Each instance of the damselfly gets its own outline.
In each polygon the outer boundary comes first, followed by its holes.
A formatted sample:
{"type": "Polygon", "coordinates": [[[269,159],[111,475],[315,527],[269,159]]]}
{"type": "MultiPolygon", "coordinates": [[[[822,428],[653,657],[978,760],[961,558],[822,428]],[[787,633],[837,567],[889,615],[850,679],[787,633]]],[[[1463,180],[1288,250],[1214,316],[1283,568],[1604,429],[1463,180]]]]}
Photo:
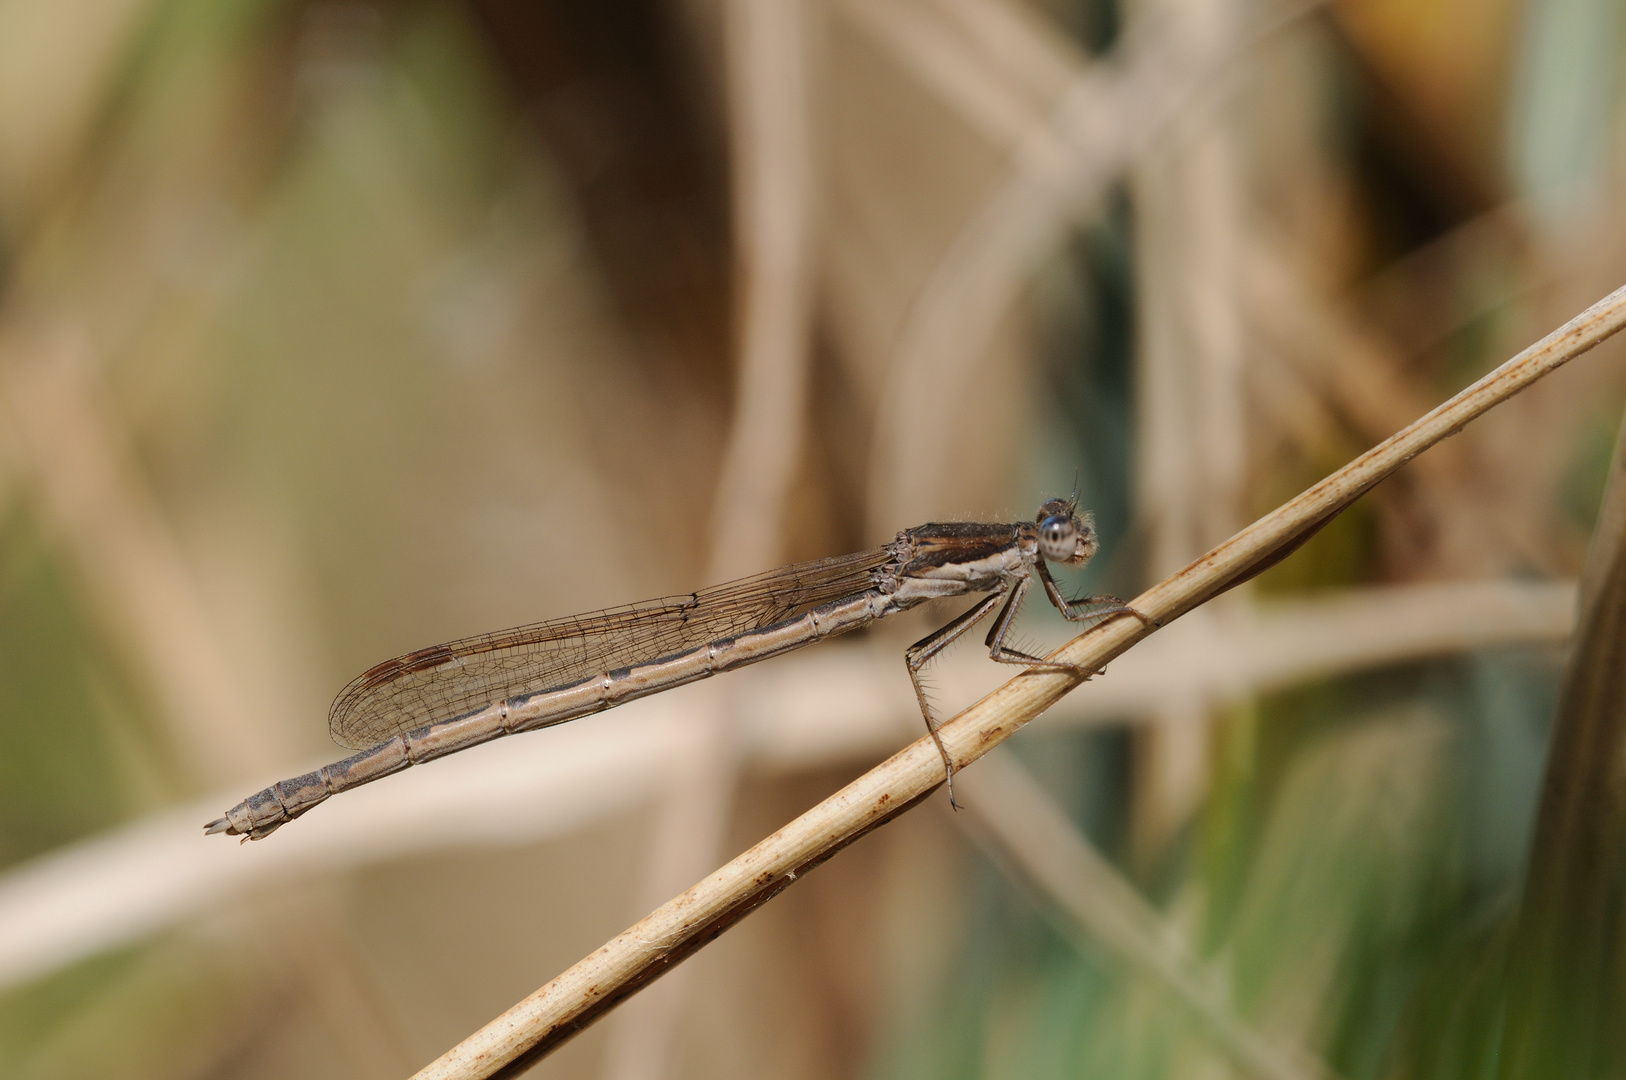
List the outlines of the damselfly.
{"type": "Polygon", "coordinates": [[[920,681],[921,667],[1004,601],[985,642],[992,660],[1042,670],[1092,673],[1028,654],[1005,644],[1012,623],[1036,574],[1052,604],[1071,622],[1137,612],[1110,596],[1066,600],[1051,575],[1046,561],[1080,566],[1097,554],[1098,540],[1091,515],[1079,513],[1074,499],[1044,502],[1032,523],[934,523],[903,531],[889,544],[862,552],[789,566],[695,592],[466,638],[404,655],[370,668],[342,690],[330,711],[330,732],[338,743],[361,752],[314,772],[279,782],[239,803],[205,829],[258,840],[338,792],[498,737],[551,726],[823,640],[933,599],[976,593],[989,593],[968,611],[905,650],[905,661],[928,730],[942,753],[952,802],[953,767],[920,681]]]}

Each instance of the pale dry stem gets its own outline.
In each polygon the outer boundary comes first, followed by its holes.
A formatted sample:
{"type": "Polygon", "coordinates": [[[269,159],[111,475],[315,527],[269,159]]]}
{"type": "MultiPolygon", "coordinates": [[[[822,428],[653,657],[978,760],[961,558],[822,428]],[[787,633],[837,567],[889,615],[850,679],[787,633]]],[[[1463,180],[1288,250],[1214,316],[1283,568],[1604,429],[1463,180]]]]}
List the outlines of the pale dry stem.
{"type": "MultiPolygon", "coordinates": [[[[930,739],[923,738],[850,784],[660,908],[530,995],[417,1074],[418,1080],[462,1080],[514,1072],[538,1060],[843,847],[928,795],[943,781],[942,763],[930,739]]],[[[1411,458],[1619,330],[1626,321],[1626,288],[1619,289],[1448,401],[1135,599],[1132,604],[1157,625],[1164,625],[1280,560],[1345,508],[1411,458]]],[[[1031,721],[1082,680],[1067,673],[1023,673],[944,725],[940,733],[958,767],[969,765],[1031,721]]],[[[1153,632],[1154,626],[1125,614],[1090,629],[1053,654],[1051,659],[1096,670],[1153,632]]]]}

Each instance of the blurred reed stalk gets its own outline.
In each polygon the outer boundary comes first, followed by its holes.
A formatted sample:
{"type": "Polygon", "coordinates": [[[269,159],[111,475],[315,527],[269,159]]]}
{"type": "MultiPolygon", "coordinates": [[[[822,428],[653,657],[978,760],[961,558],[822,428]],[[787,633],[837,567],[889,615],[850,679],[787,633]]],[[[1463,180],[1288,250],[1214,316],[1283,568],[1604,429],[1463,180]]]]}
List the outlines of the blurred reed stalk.
{"type": "Polygon", "coordinates": [[[1205,1028],[1221,1051],[1247,1074],[1271,1080],[1307,1080],[1332,1076],[1329,1069],[1303,1048],[1263,1035],[1236,1012],[1220,973],[1205,967],[1180,932],[1085,837],[1056,803],[1007,748],[991,751],[961,782],[971,834],[997,863],[1026,881],[1041,894],[1061,933],[1082,950],[1097,942],[1166,988],[1205,1028]]]}
{"type": "Polygon", "coordinates": [[[1091,212],[1128,165],[1169,134],[1181,118],[1203,110],[1197,105],[1227,96],[1239,61],[1276,33],[1319,6],[1319,0],[1285,5],[1241,33],[1193,45],[1154,16],[1135,25],[1112,61],[1090,63],[1054,35],[1042,34],[993,3],[965,0],[954,7],[957,18],[976,27],[997,27],[1003,48],[1016,52],[1054,84],[1048,105],[1037,109],[1014,96],[970,95],[965,88],[987,81],[974,48],[945,48],[944,27],[932,26],[929,16],[866,10],[872,5],[848,4],[845,13],[890,48],[968,122],[1009,147],[1009,166],[998,188],[959,231],[910,309],[879,398],[886,415],[879,426],[867,494],[869,521],[922,520],[941,504],[952,442],[938,421],[974,382],[977,366],[999,325],[1017,303],[1034,270],[1074,224],[1091,212]]]}
{"type": "MultiPolygon", "coordinates": [[[[1137,362],[1135,503],[1144,535],[1149,575],[1167,574],[1233,532],[1243,522],[1247,475],[1246,405],[1243,330],[1237,283],[1244,212],[1236,142],[1228,96],[1222,94],[1181,111],[1167,137],[1148,147],[1129,175],[1139,226],[1135,231],[1137,362]]],[[[1213,719],[1202,699],[1170,702],[1137,733],[1133,825],[1135,859],[1146,866],[1201,806],[1209,788],[1213,719]]],[[[1235,51],[1241,12],[1234,0],[1162,0],[1149,6],[1180,54],[1193,58],[1196,70],[1218,70],[1235,51]]]]}
{"type": "MultiPolygon", "coordinates": [[[[595,951],[416,1074],[418,1080],[447,1080],[517,1074],[568,1040],[839,850],[924,799],[942,783],[942,762],[930,737],[921,739],[835,794],[595,951]]],[[[1126,615],[1093,627],[1051,655],[1050,660],[1097,670],[1162,626],[1279,562],[1360,497],[1420,453],[1626,326],[1626,290],[1623,286],[1444,403],[1132,601],[1153,626],[1126,615]]],[[[966,767],[1016,732],[1084,680],[1064,673],[1024,673],[942,726],[941,737],[957,767],[966,767]]]]}
{"type": "Polygon", "coordinates": [[[1584,573],[1578,624],[1560,695],[1520,913],[1513,928],[1505,983],[1506,1009],[1499,1075],[1504,1080],[1557,1076],[1584,1077],[1620,1076],[1626,1071],[1626,864],[1626,427],[1623,423],[1584,573]]]}
{"type": "MultiPolygon", "coordinates": [[[[639,806],[697,745],[688,735],[696,711],[711,704],[669,696],[651,699],[619,723],[573,725],[547,740],[518,741],[494,754],[453,757],[431,770],[415,770],[331,807],[321,829],[293,831],[251,851],[197,843],[196,824],[239,793],[233,788],[51,852],[0,875],[0,990],[234,902],[235,898],[313,870],[360,867],[407,855],[484,844],[514,845],[558,836],[639,806]]],[[[1367,588],[1334,598],[1280,601],[1211,619],[1209,608],[1121,658],[1089,695],[1071,696],[1049,712],[1048,728],[1097,726],[1148,713],[1162,697],[1199,698],[1216,707],[1275,689],[1393,663],[1520,644],[1564,642],[1571,632],[1576,593],[1573,584],[1497,581],[1367,588]]],[[[833,646],[735,674],[731,696],[746,729],[739,734],[748,766],[778,774],[840,762],[873,759],[918,734],[918,709],[890,651],[833,646]]],[[[968,663],[948,662],[938,673],[945,694],[959,701],[977,696],[982,659],[967,656],[968,663]]]]}
{"type": "Polygon", "coordinates": [[[109,401],[84,330],[67,317],[21,316],[17,302],[0,319],[0,420],[8,430],[8,464],[25,486],[37,492],[50,527],[73,557],[117,642],[141,663],[162,703],[171,748],[190,774],[199,778],[247,780],[287,754],[261,708],[263,696],[248,693],[220,644],[220,634],[156,498],[132,463],[131,439],[109,401]]]}
{"type": "MultiPolygon", "coordinates": [[[[812,280],[810,250],[813,186],[805,22],[802,0],[731,0],[726,7],[738,323],[736,383],[730,432],[715,490],[706,581],[727,581],[780,562],[785,511],[803,449],[806,421],[812,280]]],[[[721,856],[743,754],[734,686],[708,686],[691,720],[684,751],[674,759],[657,815],[644,884],[645,903],[654,904],[705,872],[721,856]]],[[[622,1017],[611,1039],[602,1073],[606,1080],[658,1080],[670,1074],[675,1057],[672,1051],[690,978],[688,972],[637,1003],[636,1014],[622,1017]]]]}

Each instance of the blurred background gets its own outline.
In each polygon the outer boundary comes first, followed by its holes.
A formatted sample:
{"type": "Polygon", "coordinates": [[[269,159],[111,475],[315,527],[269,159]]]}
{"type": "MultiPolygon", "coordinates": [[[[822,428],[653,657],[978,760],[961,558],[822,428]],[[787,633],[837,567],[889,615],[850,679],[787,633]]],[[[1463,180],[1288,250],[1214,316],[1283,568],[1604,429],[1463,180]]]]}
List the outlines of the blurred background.
{"type": "MultiPolygon", "coordinates": [[[[0,1074],[10,1077],[403,1077],[648,911],[921,733],[901,650],[960,609],[914,611],[870,632],[554,730],[499,742],[340,797],[262,843],[238,847],[199,828],[250,791],[340,756],[324,724],[332,694],[376,660],[454,637],[694,588],[792,561],[863,548],[927,520],[1020,520],[1074,488],[1101,528],[1103,553],[1066,587],[1131,596],[1456,391],[1626,279],[1626,6],[1611,0],[714,0],[295,2],[291,0],[0,2],[0,1074]]],[[[1619,343],[1584,358],[1417,460],[1275,569],[1150,639],[960,780],[961,814],[941,796],[854,846],[533,1071],[549,1077],[1458,1077],[1504,1071],[1501,966],[1515,927],[1581,573],[1626,395],[1619,343]]],[[[929,672],[944,717],[1006,679],[971,636],[929,672]]],[[[1019,625],[1027,648],[1059,645],[1069,628],[1037,600],[1019,625]]]]}

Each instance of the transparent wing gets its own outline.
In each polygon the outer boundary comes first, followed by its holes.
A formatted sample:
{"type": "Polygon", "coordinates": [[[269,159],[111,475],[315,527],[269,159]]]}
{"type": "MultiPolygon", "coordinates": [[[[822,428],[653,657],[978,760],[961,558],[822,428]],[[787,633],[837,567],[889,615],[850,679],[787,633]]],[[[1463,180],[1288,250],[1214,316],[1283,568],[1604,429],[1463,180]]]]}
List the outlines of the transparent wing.
{"type": "Polygon", "coordinates": [[[472,712],[507,698],[562,688],[611,670],[676,655],[712,641],[767,627],[817,606],[874,587],[874,571],[893,559],[886,547],[794,565],[680,596],[670,597],[475,636],[412,652],[374,666],[344,687],[330,710],[330,731],[335,741],[352,749],[367,749],[405,732],[472,712]]]}

